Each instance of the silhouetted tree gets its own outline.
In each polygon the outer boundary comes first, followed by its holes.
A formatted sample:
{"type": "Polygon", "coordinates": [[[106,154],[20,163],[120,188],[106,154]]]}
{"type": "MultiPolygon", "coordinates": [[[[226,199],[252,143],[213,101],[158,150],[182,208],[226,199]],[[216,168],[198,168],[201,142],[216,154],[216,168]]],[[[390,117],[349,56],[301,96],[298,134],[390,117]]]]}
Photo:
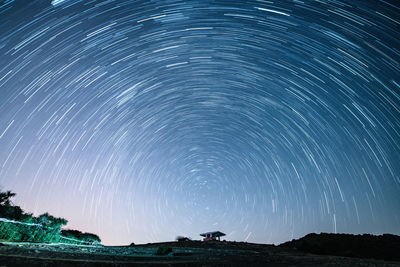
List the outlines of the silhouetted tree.
{"type": "Polygon", "coordinates": [[[3,206],[10,206],[11,204],[10,198],[14,197],[17,194],[10,192],[12,191],[7,191],[5,192],[0,192],[0,205],[3,206]]]}
{"type": "Polygon", "coordinates": [[[12,219],[14,219],[14,216],[19,216],[22,214],[22,210],[18,207],[18,209],[17,209],[12,205],[11,198],[15,196],[17,194],[10,192],[12,191],[8,191],[4,192],[0,192],[0,217],[12,219]]]}

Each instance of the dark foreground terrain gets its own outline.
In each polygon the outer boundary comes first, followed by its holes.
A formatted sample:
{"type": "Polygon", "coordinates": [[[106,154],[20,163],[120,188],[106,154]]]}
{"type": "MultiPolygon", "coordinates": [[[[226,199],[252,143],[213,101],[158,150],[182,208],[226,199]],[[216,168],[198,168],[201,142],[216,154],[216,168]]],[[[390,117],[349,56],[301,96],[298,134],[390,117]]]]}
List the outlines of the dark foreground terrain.
{"type": "Polygon", "coordinates": [[[324,233],[318,234],[312,233],[314,234],[309,234],[302,238],[281,244],[280,247],[284,248],[293,249],[304,252],[322,255],[331,255],[351,257],[381,259],[391,261],[400,261],[400,236],[388,234],[379,235],[379,236],[367,234],[360,235],[344,234],[332,234],[324,233]]]}
{"type": "Polygon", "coordinates": [[[187,241],[183,242],[173,242],[131,246],[84,246],[19,243],[0,242],[0,266],[128,266],[350,266],[400,266],[400,261],[388,261],[373,259],[364,259],[338,256],[318,255],[300,251],[292,246],[283,247],[279,246],[236,242],[212,242],[187,241]],[[160,247],[173,249],[171,253],[165,250],[166,255],[156,255],[160,247]]]}

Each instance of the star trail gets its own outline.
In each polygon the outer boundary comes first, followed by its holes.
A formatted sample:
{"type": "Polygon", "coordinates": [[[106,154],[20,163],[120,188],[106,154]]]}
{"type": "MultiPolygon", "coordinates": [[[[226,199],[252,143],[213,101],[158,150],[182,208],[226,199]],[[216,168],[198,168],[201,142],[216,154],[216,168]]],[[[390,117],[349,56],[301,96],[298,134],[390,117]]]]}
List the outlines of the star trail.
{"type": "Polygon", "coordinates": [[[36,215],[45,212],[68,219],[68,227],[98,234],[105,244],[126,244],[173,240],[179,234],[199,239],[199,233],[216,230],[224,231],[227,240],[277,244],[313,232],[347,233],[400,234],[400,4],[396,1],[347,1],[333,0],[297,1],[222,1],[56,0],[2,0],[0,4],[0,187],[18,193],[15,202],[36,215]]]}

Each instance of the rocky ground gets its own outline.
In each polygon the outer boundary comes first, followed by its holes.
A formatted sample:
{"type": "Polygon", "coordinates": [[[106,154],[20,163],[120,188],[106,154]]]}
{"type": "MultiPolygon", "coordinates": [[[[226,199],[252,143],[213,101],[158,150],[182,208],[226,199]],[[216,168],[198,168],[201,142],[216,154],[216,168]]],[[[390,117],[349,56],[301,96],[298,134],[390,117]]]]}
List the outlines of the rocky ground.
{"type": "Polygon", "coordinates": [[[297,251],[293,249],[283,248],[271,245],[256,244],[239,242],[211,242],[188,241],[184,242],[172,242],[130,246],[84,246],[20,243],[0,242],[0,267],[7,266],[336,266],[400,266],[400,262],[332,256],[321,256],[297,251]],[[155,255],[159,247],[171,248],[172,252],[165,255],[155,255]]]}

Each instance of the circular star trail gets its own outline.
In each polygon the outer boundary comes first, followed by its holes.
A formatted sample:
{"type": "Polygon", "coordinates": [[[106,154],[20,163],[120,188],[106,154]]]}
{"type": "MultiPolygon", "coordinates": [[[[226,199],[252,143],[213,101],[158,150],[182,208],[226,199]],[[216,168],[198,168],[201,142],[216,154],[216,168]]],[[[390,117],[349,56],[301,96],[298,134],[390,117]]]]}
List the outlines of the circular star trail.
{"type": "Polygon", "coordinates": [[[97,233],[105,244],[123,244],[173,240],[178,234],[198,239],[200,233],[215,230],[225,231],[228,240],[270,243],[279,243],[313,232],[400,234],[400,8],[396,1],[173,1],[100,1],[52,0],[22,1],[4,0],[0,4],[0,183],[4,190],[12,190],[17,193],[16,203],[36,215],[47,211],[56,216],[67,218],[71,228],[97,233]]]}

